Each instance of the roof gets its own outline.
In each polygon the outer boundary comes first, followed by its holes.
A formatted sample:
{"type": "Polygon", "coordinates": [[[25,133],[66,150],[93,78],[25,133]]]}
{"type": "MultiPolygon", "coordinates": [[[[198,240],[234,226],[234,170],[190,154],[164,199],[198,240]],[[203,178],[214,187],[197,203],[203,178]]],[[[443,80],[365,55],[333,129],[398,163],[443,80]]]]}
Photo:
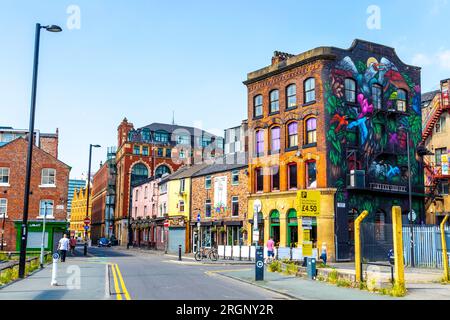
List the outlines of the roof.
{"type": "Polygon", "coordinates": [[[151,130],[152,131],[158,131],[160,130],[165,131],[169,133],[172,133],[177,130],[185,130],[189,132],[191,136],[199,136],[200,133],[205,133],[210,136],[215,137],[217,136],[213,134],[197,128],[185,126],[176,125],[160,123],[152,123],[152,124],[145,126],[139,129],[147,128],[151,130]]]}
{"type": "Polygon", "coordinates": [[[434,90],[436,91],[427,92],[422,94],[421,99],[422,103],[428,102],[432,100],[436,95],[436,94],[440,93],[440,90],[434,90]]]}

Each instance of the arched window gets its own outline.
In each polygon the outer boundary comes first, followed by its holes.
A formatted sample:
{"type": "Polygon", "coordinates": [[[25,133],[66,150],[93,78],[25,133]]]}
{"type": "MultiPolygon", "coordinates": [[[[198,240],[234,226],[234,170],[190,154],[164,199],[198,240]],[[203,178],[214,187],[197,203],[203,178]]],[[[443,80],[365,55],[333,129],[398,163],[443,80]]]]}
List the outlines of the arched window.
{"type": "Polygon", "coordinates": [[[315,117],[311,117],[306,120],[306,144],[312,144],[317,142],[317,137],[316,133],[317,127],[317,120],[315,117]]]}
{"type": "Polygon", "coordinates": [[[350,78],[346,78],[348,79],[345,79],[345,97],[347,102],[355,103],[356,101],[356,81],[350,78]]]}
{"type": "Polygon", "coordinates": [[[294,84],[290,84],[286,89],[286,109],[291,109],[297,107],[296,89],[296,85],[294,84]]]}
{"type": "Polygon", "coordinates": [[[171,172],[169,167],[165,165],[161,165],[156,169],[155,173],[155,177],[158,178],[162,177],[165,174],[170,174],[171,172]]]}
{"type": "Polygon", "coordinates": [[[270,92],[270,113],[275,113],[279,111],[279,92],[278,90],[274,90],[270,92]]]}
{"type": "Polygon", "coordinates": [[[261,129],[256,131],[256,137],[255,142],[256,150],[255,148],[256,156],[260,156],[264,154],[264,131],[261,129]]]}
{"type": "Polygon", "coordinates": [[[254,97],[254,118],[259,117],[263,115],[263,99],[262,95],[258,95],[254,97]]]}
{"type": "Polygon", "coordinates": [[[304,83],[305,101],[305,103],[309,103],[315,101],[316,97],[315,92],[315,79],[313,78],[308,78],[304,83]]]}
{"type": "Polygon", "coordinates": [[[148,178],[148,169],[144,164],[140,163],[133,165],[131,176],[131,182],[134,183],[142,181],[148,178]]]}
{"type": "Polygon", "coordinates": [[[296,122],[292,122],[288,124],[288,148],[297,147],[298,145],[298,123],[296,122]]]}
{"type": "Polygon", "coordinates": [[[384,241],[385,241],[385,229],[386,217],[386,213],[382,210],[379,209],[376,213],[375,216],[375,240],[384,241]]]}
{"type": "Polygon", "coordinates": [[[280,152],[280,140],[281,142],[280,131],[281,133],[280,127],[274,127],[270,130],[271,134],[271,149],[270,149],[272,154],[275,154],[280,152]]]}
{"type": "Polygon", "coordinates": [[[280,215],[278,211],[279,210],[273,210],[270,214],[270,235],[273,239],[276,245],[277,244],[278,244],[280,240],[280,215]]]}
{"type": "Polygon", "coordinates": [[[402,89],[398,89],[397,94],[397,111],[404,112],[406,112],[407,108],[407,93],[406,91],[402,89]]]}
{"type": "Polygon", "coordinates": [[[381,86],[377,84],[374,84],[372,87],[372,103],[375,109],[381,109],[382,107],[382,91],[383,91],[381,86]]]}

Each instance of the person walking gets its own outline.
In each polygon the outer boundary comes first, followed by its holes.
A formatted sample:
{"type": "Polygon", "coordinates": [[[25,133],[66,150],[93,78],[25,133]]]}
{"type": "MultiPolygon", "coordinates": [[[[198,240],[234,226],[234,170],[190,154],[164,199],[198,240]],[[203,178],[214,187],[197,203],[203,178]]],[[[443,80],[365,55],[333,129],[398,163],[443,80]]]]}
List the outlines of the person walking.
{"type": "Polygon", "coordinates": [[[267,261],[270,262],[274,259],[274,248],[275,244],[274,241],[272,237],[270,237],[267,243],[268,259],[267,261]]]}
{"type": "Polygon", "coordinates": [[[74,236],[72,236],[69,242],[70,247],[70,251],[73,257],[75,254],[75,249],[77,242],[77,241],[74,236]]]}
{"type": "Polygon", "coordinates": [[[65,262],[66,255],[69,248],[69,239],[67,238],[67,234],[64,234],[62,239],[59,240],[58,250],[60,251],[61,261],[61,262],[65,262]]]}

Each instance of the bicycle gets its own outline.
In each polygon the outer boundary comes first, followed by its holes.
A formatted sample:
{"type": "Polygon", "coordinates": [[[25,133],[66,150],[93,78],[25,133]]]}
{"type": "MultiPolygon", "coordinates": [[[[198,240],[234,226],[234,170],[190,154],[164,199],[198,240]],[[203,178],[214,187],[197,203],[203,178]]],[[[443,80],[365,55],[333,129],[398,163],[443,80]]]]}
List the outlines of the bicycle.
{"type": "Polygon", "coordinates": [[[218,253],[216,248],[209,248],[202,247],[200,250],[195,253],[194,257],[196,261],[200,261],[204,259],[204,258],[208,258],[212,261],[217,261],[218,259],[218,253]]]}

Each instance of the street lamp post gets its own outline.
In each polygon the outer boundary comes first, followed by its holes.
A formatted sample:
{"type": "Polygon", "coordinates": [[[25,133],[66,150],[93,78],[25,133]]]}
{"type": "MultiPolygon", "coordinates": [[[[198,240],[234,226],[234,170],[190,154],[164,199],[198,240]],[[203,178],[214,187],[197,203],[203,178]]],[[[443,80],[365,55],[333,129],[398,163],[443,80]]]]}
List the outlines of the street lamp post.
{"type": "Polygon", "coordinates": [[[44,206],[44,210],[43,227],[41,240],[41,244],[40,261],[40,267],[43,268],[44,262],[44,250],[45,232],[46,223],[47,211],[47,201],[45,201],[44,206]]]}
{"type": "Polygon", "coordinates": [[[63,30],[57,25],[42,26],[38,22],[36,25],[35,37],[34,58],[32,86],[30,114],[28,136],[28,147],[26,171],[25,188],[24,196],[23,217],[21,228],[21,240],[19,266],[19,278],[24,278],[25,274],[26,253],[27,239],[28,234],[27,233],[28,216],[29,206],[30,182],[31,178],[32,154],[33,149],[34,127],[35,118],[36,96],[37,87],[38,67],[39,55],[40,33],[41,29],[45,29],[50,32],[60,32],[63,30]]]}
{"type": "Polygon", "coordinates": [[[6,211],[3,215],[2,224],[2,234],[0,247],[2,248],[0,250],[3,251],[4,247],[4,239],[5,225],[6,215],[6,211]]]}
{"type": "MultiPolygon", "coordinates": [[[[96,145],[90,144],[89,153],[89,163],[88,167],[87,186],[87,192],[86,211],[86,218],[89,218],[89,209],[90,191],[90,183],[91,169],[92,149],[93,147],[98,148],[102,147],[100,145],[96,145]]],[[[84,245],[84,255],[87,255],[87,231],[85,227],[84,238],[85,238],[84,245]]]]}

